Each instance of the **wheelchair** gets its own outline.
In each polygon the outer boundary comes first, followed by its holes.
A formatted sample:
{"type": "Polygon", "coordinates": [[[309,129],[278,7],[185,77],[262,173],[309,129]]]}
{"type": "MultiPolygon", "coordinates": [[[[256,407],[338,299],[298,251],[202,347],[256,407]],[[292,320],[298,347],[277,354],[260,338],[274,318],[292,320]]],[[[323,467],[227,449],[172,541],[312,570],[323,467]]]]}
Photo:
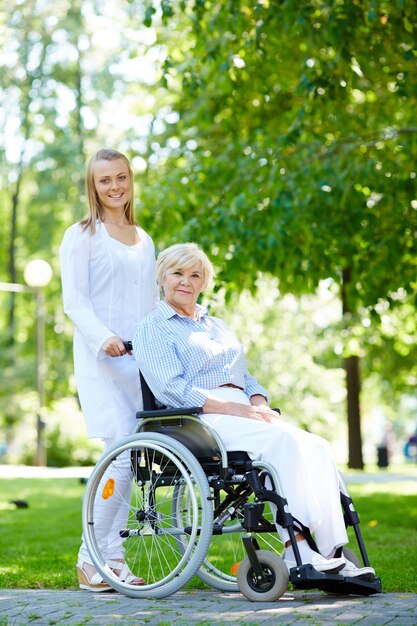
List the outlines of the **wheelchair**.
{"type": "MultiPolygon", "coordinates": [[[[137,412],[138,422],[135,433],[119,441],[99,459],[88,481],[83,501],[82,518],[84,538],[93,562],[101,576],[116,590],[130,597],[160,599],[181,590],[196,574],[206,584],[220,591],[240,592],[250,601],[276,601],[286,592],[290,581],[296,589],[320,589],[328,593],[368,595],[382,592],[381,580],[377,577],[365,580],[316,571],[311,564],[302,564],[295,537],[297,529],[309,533],[291,515],[274,468],[263,461],[252,461],[244,451],[227,452],[215,431],[199,416],[202,408],[164,409],[158,408],[145,380],[140,377],[145,410],[137,412]],[[132,573],[146,582],[140,586],[121,580],[109,566],[100,548],[102,540],[95,528],[94,518],[103,501],[123,506],[125,513],[109,520],[123,541],[124,557],[132,573]],[[276,514],[276,521],[288,530],[297,565],[288,571],[281,555],[283,547],[278,535],[269,503],[276,514]]],[[[359,527],[359,518],[344,482],[340,475],[340,496],[346,526],[353,526],[364,566],[370,565],[359,527]]],[[[344,547],[343,554],[361,568],[361,563],[356,554],[344,547]]],[[[307,538],[311,546],[316,547],[310,534],[307,538]]]]}

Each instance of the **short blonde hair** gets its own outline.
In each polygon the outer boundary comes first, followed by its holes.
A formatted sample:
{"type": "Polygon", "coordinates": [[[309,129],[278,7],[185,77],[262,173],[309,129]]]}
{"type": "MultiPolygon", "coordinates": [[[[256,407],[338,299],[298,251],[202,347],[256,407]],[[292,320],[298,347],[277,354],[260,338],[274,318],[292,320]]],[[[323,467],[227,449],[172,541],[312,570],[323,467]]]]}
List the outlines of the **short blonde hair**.
{"type": "Polygon", "coordinates": [[[103,211],[99,201],[94,182],[94,171],[96,163],[101,160],[110,161],[121,159],[127,167],[129,172],[131,187],[130,199],[126,203],[124,209],[125,216],[129,224],[135,224],[134,209],[134,187],[133,172],[128,158],[123,154],[117,150],[105,148],[100,150],[91,158],[87,168],[86,179],[86,186],[90,213],[88,217],[80,222],[84,230],[89,228],[92,235],[95,231],[96,220],[102,220],[103,216],[103,211]]]}
{"type": "Polygon", "coordinates": [[[180,270],[189,269],[201,262],[204,283],[202,288],[204,291],[214,278],[214,269],[210,260],[200,247],[195,243],[182,243],[180,244],[175,244],[162,251],[158,256],[156,267],[158,284],[162,288],[165,279],[166,273],[169,269],[176,268],[180,270]]]}

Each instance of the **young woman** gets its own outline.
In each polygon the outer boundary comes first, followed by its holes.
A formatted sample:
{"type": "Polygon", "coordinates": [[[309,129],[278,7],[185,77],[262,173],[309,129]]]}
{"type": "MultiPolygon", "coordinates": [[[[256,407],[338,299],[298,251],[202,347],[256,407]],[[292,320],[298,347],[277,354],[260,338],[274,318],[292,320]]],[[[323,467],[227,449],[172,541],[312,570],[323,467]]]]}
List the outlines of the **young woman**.
{"type": "MultiPolygon", "coordinates": [[[[136,412],[141,408],[141,393],[136,362],[131,353],[126,351],[122,341],[131,339],[139,321],[153,309],[159,299],[155,276],[155,254],[153,241],[144,230],[135,224],[134,211],[133,176],[129,161],[122,153],[110,149],[102,149],[95,154],[88,165],[86,180],[89,206],[89,217],[71,226],[65,233],[60,250],[64,310],[74,323],[74,367],[78,393],[89,436],[101,438],[106,449],[118,439],[133,432],[136,412]]],[[[111,502],[103,502],[98,521],[102,528],[103,553],[108,556],[108,564],[132,582],[132,576],[124,565],[122,540],[112,532],[114,517],[127,514],[124,510],[112,510],[111,502]]],[[[78,573],[81,588],[96,591],[109,590],[109,586],[96,572],[83,541],[79,552],[78,573]]],[[[129,489],[128,464],[125,473],[127,483],[118,482],[117,490],[129,489]]],[[[142,579],[133,579],[134,584],[143,584],[142,579]]]]}

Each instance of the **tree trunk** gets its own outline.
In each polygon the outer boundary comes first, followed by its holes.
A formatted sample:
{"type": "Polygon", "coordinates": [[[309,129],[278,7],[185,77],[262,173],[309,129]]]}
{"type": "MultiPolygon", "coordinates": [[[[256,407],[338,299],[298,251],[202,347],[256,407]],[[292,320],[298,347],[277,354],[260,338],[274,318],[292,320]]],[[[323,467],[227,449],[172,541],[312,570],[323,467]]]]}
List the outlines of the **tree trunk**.
{"type": "MultiPolygon", "coordinates": [[[[362,450],[361,419],[360,406],[360,358],[356,355],[349,355],[344,360],[344,364],[346,376],[347,400],[348,443],[348,467],[356,469],[364,469],[362,450]]],[[[350,268],[344,268],[342,275],[342,299],[343,317],[345,318],[352,313],[348,300],[348,288],[351,278],[351,272],[350,268]]]]}
{"type": "MultiPolygon", "coordinates": [[[[9,282],[13,283],[17,283],[17,277],[15,259],[16,246],[17,228],[17,216],[19,200],[21,178],[22,172],[20,168],[17,179],[15,190],[12,197],[11,225],[8,255],[9,282]]],[[[8,322],[8,330],[7,345],[12,346],[14,342],[15,328],[15,293],[11,291],[10,296],[8,322]]]]}
{"type": "Polygon", "coordinates": [[[348,467],[358,469],[364,469],[362,453],[361,418],[360,411],[360,369],[359,367],[360,361],[358,356],[348,356],[344,361],[346,375],[347,397],[348,435],[348,448],[349,452],[348,461],[348,467]]]}

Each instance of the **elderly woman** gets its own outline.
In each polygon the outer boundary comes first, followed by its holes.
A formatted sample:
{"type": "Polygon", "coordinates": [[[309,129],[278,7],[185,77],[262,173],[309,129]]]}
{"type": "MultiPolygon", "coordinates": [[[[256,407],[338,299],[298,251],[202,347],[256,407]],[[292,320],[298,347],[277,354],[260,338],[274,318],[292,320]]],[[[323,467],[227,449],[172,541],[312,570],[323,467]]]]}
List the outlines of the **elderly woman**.
{"type": "MultiPolygon", "coordinates": [[[[206,289],[214,274],[211,262],[202,250],[194,243],[175,244],[160,254],[157,261],[157,278],[164,295],[164,301],[139,324],[133,343],[133,351],[140,369],[157,400],[168,407],[201,406],[206,420],[217,431],[228,451],[245,450],[253,460],[263,460],[275,467],[292,515],[303,523],[314,535],[320,554],[311,549],[302,533],[295,534],[303,563],[311,563],[319,572],[340,572],[343,576],[373,576],[374,570],[369,567],[358,568],[342,556],[335,557],[336,551],[348,542],[340,501],[337,472],[330,445],[324,439],[290,425],[268,406],[268,393],[247,370],[243,347],[223,321],[208,314],[206,308],[196,303],[200,293],[206,289]]],[[[286,548],[285,559],[288,568],[294,567],[296,562],[287,531],[277,525],[277,529],[286,548]]]]}

